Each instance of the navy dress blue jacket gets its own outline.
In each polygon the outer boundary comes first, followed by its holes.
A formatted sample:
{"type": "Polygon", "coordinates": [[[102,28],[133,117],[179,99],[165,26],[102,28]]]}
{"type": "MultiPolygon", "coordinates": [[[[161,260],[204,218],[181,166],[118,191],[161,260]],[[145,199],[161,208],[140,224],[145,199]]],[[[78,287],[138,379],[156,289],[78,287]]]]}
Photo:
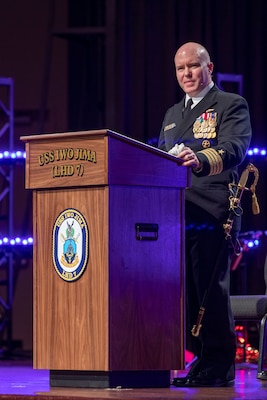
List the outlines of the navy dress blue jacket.
{"type": "Polygon", "coordinates": [[[191,148],[197,155],[203,166],[201,171],[197,173],[193,171],[192,180],[192,187],[186,190],[186,200],[196,204],[210,213],[217,219],[224,220],[227,216],[229,204],[228,197],[229,197],[228,184],[232,182],[238,183],[238,167],[244,159],[251,140],[251,127],[247,101],[244,98],[236,94],[224,92],[214,85],[204,98],[193,108],[187,117],[183,120],[184,99],[167,110],[160,134],[158,147],[163,150],[168,151],[177,143],[183,143],[191,148]]]}

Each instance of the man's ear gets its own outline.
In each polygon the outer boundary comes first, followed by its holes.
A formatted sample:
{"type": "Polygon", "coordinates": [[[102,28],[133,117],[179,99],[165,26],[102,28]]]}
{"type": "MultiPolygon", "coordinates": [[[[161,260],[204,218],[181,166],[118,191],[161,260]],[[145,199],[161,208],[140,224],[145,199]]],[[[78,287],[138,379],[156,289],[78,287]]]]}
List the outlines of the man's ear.
{"type": "Polygon", "coordinates": [[[214,66],[215,65],[211,62],[209,63],[208,64],[208,69],[210,73],[211,74],[212,74],[214,66]]]}

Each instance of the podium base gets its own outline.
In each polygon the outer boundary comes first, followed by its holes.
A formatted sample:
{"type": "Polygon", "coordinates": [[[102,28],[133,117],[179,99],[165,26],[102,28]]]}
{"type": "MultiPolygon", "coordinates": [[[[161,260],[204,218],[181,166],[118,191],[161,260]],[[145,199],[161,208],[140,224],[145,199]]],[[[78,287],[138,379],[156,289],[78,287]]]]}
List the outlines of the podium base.
{"type": "Polygon", "coordinates": [[[170,387],[170,371],[102,371],[68,371],[50,370],[50,387],[64,387],[87,388],[165,388],[170,387]]]}

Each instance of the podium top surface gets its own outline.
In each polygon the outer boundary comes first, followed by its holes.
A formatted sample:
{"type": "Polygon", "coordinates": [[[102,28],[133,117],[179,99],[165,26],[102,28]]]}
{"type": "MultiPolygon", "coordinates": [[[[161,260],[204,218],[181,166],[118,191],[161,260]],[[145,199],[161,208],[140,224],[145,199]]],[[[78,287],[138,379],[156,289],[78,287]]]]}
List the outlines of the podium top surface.
{"type": "Polygon", "coordinates": [[[20,137],[26,146],[26,188],[34,189],[39,188],[88,186],[116,184],[123,185],[128,185],[185,187],[189,186],[190,174],[188,168],[181,167],[179,159],[159,149],[113,131],[107,129],[97,130],[41,134],[20,137]]]}
{"type": "Polygon", "coordinates": [[[105,136],[109,136],[127,143],[150,152],[152,152],[167,159],[171,160],[177,164],[179,164],[177,157],[171,155],[157,148],[137,140],[108,129],[103,129],[99,130],[80,131],[68,132],[64,132],[41,134],[36,134],[28,136],[21,136],[19,140],[26,142],[32,142],[47,141],[51,142],[55,140],[60,140],[64,138],[69,139],[79,138],[83,138],[92,139],[93,137],[100,138],[105,136]]]}

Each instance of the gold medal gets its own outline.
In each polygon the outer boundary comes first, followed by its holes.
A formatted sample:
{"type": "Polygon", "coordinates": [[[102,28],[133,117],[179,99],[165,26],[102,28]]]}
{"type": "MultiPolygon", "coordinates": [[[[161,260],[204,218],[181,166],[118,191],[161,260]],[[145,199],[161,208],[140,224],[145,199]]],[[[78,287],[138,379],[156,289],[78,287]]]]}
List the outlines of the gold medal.
{"type": "Polygon", "coordinates": [[[206,130],[206,129],[208,126],[208,121],[207,120],[203,120],[202,125],[201,125],[203,129],[201,130],[206,130]]]}
{"type": "Polygon", "coordinates": [[[200,130],[201,124],[200,120],[197,119],[194,124],[193,127],[193,131],[198,131],[199,128],[200,130]]]}
{"type": "Polygon", "coordinates": [[[215,128],[217,124],[216,120],[211,119],[210,123],[209,124],[211,128],[215,128]]]}

